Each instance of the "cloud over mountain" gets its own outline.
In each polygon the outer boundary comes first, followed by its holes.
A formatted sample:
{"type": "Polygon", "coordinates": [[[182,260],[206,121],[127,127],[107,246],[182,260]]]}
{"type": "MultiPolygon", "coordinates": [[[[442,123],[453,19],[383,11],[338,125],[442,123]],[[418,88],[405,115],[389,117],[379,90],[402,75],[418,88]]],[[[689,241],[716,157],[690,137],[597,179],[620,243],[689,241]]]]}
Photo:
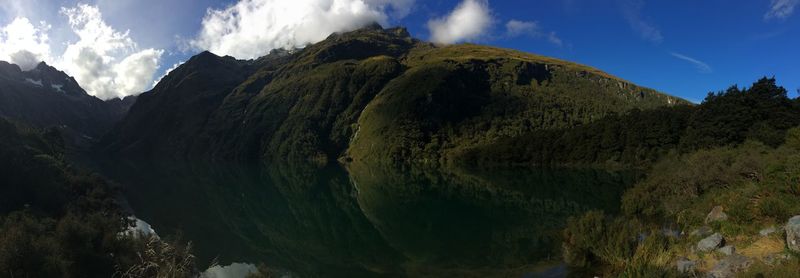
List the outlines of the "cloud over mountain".
{"type": "Polygon", "coordinates": [[[159,65],[163,50],[149,48],[140,50],[137,44],[130,37],[128,31],[122,32],[116,30],[105,22],[99,9],[94,6],[81,4],[70,8],[61,7],[60,13],[66,20],[66,27],[77,37],[77,41],[62,42],[66,46],[63,53],[53,53],[56,43],[49,40],[48,32],[53,27],[44,21],[37,26],[24,17],[18,17],[0,30],[0,60],[6,60],[19,65],[25,70],[34,68],[37,63],[42,61],[52,64],[74,77],[88,93],[103,99],[125,96],[140,93],[148,89],[159,65]]]}
{"type": "Polygon", "coordinates": [[[19,17],[7,25],[0,28],[0,60],[8,61],[17,64],[24,70],[28,70],[34,68],[38,62],[49,59],[50,51],[49,39],[47,33],[50,26],[43,22],[38,26],[33,25],[27,18],[19,17]]]}
{"type": "Polygon", "coordinates": [[[429,20],[427,25],[431,35],[431,40],[436,43],[447,44],[476,39],[486,34],[493,21],[487,1],[483,0],[464,0],[449,14],[441,18],[429,20]]]}
{"type": "Polygon", "coordinates": [[[68,17],[70,28],[80,38],[77,42],[68,44],[66,50],[56,63],[57,66],[74,77],[89,93],[104,99],[118,97],[142,92],[149,89],[149,83],[158,67],[163,50],[147,49],[138,51],[137,45],[129,36],[129,32],[118,32],[104,22],[100,11],[95,7],[81,4],[73,8],[62,8],[61,13],[68,17]]]}
{"type": "Polygon", "coordinates": [[[301,47],[323,40],[332,33],[354,30],[373,22],[387,23],[389,18],[388,11],[396,17],[402,17],[408,14],[413,6],[414,0],[389,1],[385,0],[295,0],[291,1],[277,0],[241,0],[235,4],[221,10],[209,9],[202,21],[202,27],[197,37],[190,41],[190,45],[199,50],[209,50],[219,55],[228,55],[243,59],[252,59],[268,54],[270,50],[280,48],[288,49],[301,47]]]}

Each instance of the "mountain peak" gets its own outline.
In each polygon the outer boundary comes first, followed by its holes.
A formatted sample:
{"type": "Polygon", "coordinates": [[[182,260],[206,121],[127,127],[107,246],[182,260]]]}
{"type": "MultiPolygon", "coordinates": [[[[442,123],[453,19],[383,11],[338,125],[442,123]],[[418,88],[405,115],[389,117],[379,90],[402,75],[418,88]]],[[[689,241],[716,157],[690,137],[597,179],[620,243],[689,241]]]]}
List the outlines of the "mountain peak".
{"type": "Polygon", "coordinates": [[[384,30],[383,26],[378,23],[373,21],[373,22],[368,24],[362,28],[360,29],[367,30],[384,30]]]}
{"type": "Polygon", "coordinates": [[[0,76],[6,76],[10,77],[12,76],[16,77],[20,76],[22,72],[19,66],[15,64],[9,63],[4,61],[0,61],[0,76]]]}
{"type": "Polygon", "coordinates": [[[219,56],[213,53],[208,50],[205,50],[195,56],[196,57],[219,57],[219,56]]]}
{"type": "Polygon", "coordinates": [[[46,71],[58,71],[57,69],[47,64],[46,62],[42,61],[37,64],[37,66],[33,69],[37,70],[46,71]]]}

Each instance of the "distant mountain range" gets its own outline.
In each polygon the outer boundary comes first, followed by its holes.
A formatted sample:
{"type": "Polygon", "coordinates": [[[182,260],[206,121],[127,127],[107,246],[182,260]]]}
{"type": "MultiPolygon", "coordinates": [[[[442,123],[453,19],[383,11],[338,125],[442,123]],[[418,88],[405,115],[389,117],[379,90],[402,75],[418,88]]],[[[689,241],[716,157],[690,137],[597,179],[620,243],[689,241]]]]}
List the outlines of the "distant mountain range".
{"type": "Polygon", "coordinates": [[[572,127],[636,108],[645,109],[689,103],[684,100],[642,87],[586,66],[521,52],[471,44],[439,46],[412,38],[404,28],[385,29],[375,25],[356,31],[332,35],[325,40],[297,51],[274,51],[261,59],[245,61],[204,52],[192,58],[165,77],[153,90],[142,94],[125,119],[102,140],[100,147],[107,152],[130,155],[295,161],[373,160],[442,162],[456,159],[465,151],[492,143],[501,138],[518,136],[538,130],[572,127]]]}
{"type": "Polygon", "coordinates": [[[33,69],[28,71],[22,71],[19,66],[0,61],[0,117],[4,117],[12,120],[24,122],[41,128],[56,127],[76,136],[87,139],[98,138],[104,134],[125,115],[130,107],[135,101],[136,97],[130,97],[105,101],[99,99],[86,93],[73,78],[43,62],[33,69]]]}

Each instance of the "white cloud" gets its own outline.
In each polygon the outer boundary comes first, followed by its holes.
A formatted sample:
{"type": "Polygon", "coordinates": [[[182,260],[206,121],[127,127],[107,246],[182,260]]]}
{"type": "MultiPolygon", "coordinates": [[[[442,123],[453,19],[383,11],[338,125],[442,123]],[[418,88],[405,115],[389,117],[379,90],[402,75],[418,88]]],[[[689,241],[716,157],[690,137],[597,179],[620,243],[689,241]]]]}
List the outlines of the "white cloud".
{"type": "Polygon", "coordinates": [[[50,51],[49,41],[47,32],[51,26],[41,22],[38,27],[33,25],[27,18],[18,17],[8,24],[0,29],[0,60],[4,60],[18,65],[24,70],[28,70],[33,68],[41,61],[49,59],[50,51]]]}
{"type": "Polygon", "coordinates": [[[553,44],[557,46],[563,46],[563,42],[557,35],[555,31],[548,33],[547,38],[548,41],[553,44]]]}
{"type": "Polygon", "coordinates": [[[39,61],[45,61],[73,76],[88,93],[103,99],[125,96],[140,93],[149,88],[164,50],[150,49],[139,50],[138,46],[130,37],[128,31],[122,32],[116,31],[103,20],[100,10],[96,7],[83,4],[70,8],[61,8],[60,13],[67,18],[67,26],[78,38],[76,42],[67,42],[64,52],[55,56],[51,49],[55,44],[49,41],[47,33],[51,27],[45,23],[35,26],[25,18],[18,18],[4,27],[0,33],[0,59],[19,64],[24,69],[33,68],[39,61]]]}
{"type": "Polygon", "coordinates": [[[136,44],[129,36],[129,31],[118,32],[104,22],[98,8],[91,6],[81,4],[73,8],[62,8],[61,13],[67,16],[69,24],[72,30],[80,38],[77,42],[68,44],[65,52],[55,66],[64,70],[75,78],[82,87],[90,93],[102,99],[106,99],[140,93],[147,89],[157,69],[163,50],[147,49],[139,51],[136,44]]]}
{"type": "Polygon", "coordinates": [[[711,67],[706,63],[688,56],[679,53],[673,52],[669,53],[674,57],[682,60],[688,62],[693,65],[697,68],[698,72],[703,73],[712,73],[713,71],[711,67]]]}
{"type": "MultiPolygon", "coordinates": [[[[301,47],[323,40],[332,33],[355,30],[372,22],[386,23],[388,19],[384,9],[390,6],[395,9],[411,7],[405,4],[392,4],[388,1],[382,0],[365,1],[361,0],[241,0],[237,3],[222,10],[209,9],[202,21],[201,30],[196,38],[190,41],[190,45],[197,49],[209,50],[219,55],[228,55],[243,59],[252,59],[268,54],[270,50],[278,48],[288,49],[301,47]]],[[[393,3],[409,3],[414,1],[390,2],[393,3]]]]}
{"type": "Polygon", "coordinates": [[[800,0],[772,0],[770,4],[770,8],[768,12],[764,16],[764,20],[775,19],[785,19],[789,17],[793,14],[795,7],[800,4],[800,0]]]}
{"type": "Polygon", "coordinates": [[[444,17],[430,20],[427,25],[431,35],[431,40],[436,43],[445,44],[450,44],[463,41],[473,40],[479,38],[485,34],[491,25],[493,20],[487,2],[483,0],[464,0],[448,15],[444,17]]]}
{"type": "Polygon", "coordinates": [[[511,37],[516,37],[525,35],[530,36],[536,38],[541,38],[546,40],[552,44],[560,47],[563,46],[563,41],[558,37],[557,33],[553,31],[549,32],[544,32],[540,26],[537,22],[529,21],[511,20],[506,23],[506,36],[511,37]]]}
{"type": "Polygon", "coordinates": [[[114,79],[114,83],[119,91],[126,92],[141,92],[150,88],[148,84],[153,78],[155,72],[159,67],[159,61],[164,50],[147,49],[133,54],[127,57],[113,67],[113,71],[116,75],[114,79]]]}
{"type": "Polygon", "coordinates": [[[484,0],[464,0],[448,15],[444,17],[428,21],[428,29],[431,33],[431,41],[443,44],[449,44],[477,39],[484,35],[492,24],[492,16],[489,7],[489,3],[484,0]]]}
{"type": "Polygon", "coordinates": [[[644,4],[643,0],[620,0],[620,4],[623,14],[631,27],[635,31],[644,39],[657,44],[661,43],[664,40],[660,30],[654,25],[643,18],[642,13],[642,9],[644,8],[644,4]]]}
{"type": "Polygon", "coordinates": [[[507,22],[506,27],[507,34],[510,36],[518,36],[526,34],[536,34],[541,32],[539,26],[537,22],[523,21],[515,20],[511,20],[507,22]]]}

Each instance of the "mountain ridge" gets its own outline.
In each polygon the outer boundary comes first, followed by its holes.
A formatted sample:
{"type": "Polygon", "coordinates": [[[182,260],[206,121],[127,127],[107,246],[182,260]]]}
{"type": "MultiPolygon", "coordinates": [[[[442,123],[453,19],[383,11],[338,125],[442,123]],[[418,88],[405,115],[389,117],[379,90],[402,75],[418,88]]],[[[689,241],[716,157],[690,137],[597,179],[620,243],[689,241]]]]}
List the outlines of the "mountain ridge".
{"type": "Polygon", "coordinates": [[[0,61],[0,116],[19,121],[25,122],[41,128],[56,127],[76,134],[75,138],[99,138],[124,116],[131,104],[135,101],[135,97],[106,101],[101,100],[88,94],[78,83],[74,78],[44,62],[40,62],[35,68],[23,72],[18,65],[0,61]]]}
{"type": "Polygon", "coordinates": [[[398,161],[446,161],[462,151],[499,138],[534,130],[572,126],[636,108],[644,109],[689,103],[684,100],[633,84],[593,68],[556,59],[504,49],[469,44],[441,46],[415,39],[402,27],[384,29],[373,26],[350,32],[333,34],[323,41],[295,51],[275,51],[256,60],[239,60],[218,56],[206,51],[194,57],[167,76],[152,90],[143,94],[130,113],[98,146],[111,154],[232,159],[251,159],[330,162],[339,159],[386,159],[398,161]],[[192,89],[191,82],[211,82],[192,78],[198,76],[221,76],[226,82],[192,89]],[[150,128],[142,127],[160,120],[170,122],[168,126],[150,128]],[[228,65],[221,68],[201,66],[205,63],[228,65]],[[197,94],[207,96],[199,101],[197,94]]]}

